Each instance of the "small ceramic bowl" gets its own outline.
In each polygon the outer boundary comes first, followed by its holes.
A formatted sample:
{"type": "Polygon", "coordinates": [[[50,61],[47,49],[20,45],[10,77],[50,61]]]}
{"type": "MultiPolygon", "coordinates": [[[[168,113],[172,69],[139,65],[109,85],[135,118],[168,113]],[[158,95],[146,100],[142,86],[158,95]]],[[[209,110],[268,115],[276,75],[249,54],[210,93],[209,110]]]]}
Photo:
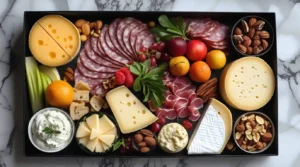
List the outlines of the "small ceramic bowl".
{"type": "MultiPolygon", "coordinates": [[[[254,154],[260,153],[263,152],[269,148],[272,144],[274,140],[276,134],[275,133],[275,128],[273,123],[271,119],[266,115],[260,112],[248,112],[238,117],[234,125],[233,130],[233,137],[236,145],[242,150],[247,153],[254,154]],[[263,119],[268,121],[271,126],[271,128],[270,132],[272,133],[272,137],[271,141],[267,143],[267,144],[263,149],[254,151],[250,151],[242,148],[239,144],[235,136],[236,132],[237,132],[236,129],[237,125],[239,124],[241,120],[244,116],[248,116],[252,115],[253,113],[255,116],[259,116],[263,118],[263,119]]],[[[245,122],[247,122],[246,120],[245,122]]]]}
{"type": "Polygon", "coordinates": [[[72,119],[64,110],[57,108],[52,107],[48,107],[40,110],[35,113],[30,120],[29,124],[28,125],[28,135],[31,142],[34,147],[43,152],[48,153],[55,153],[60,151],[67,147],[71,142],[74,136],[75,131],[75,127],[74,123],[72,119]],[[40,147],[37,143],[38,141],[34,139],[34,135],[32,130],[32,126],[35,121],[36,117],[46,111],[49,111],[47,110],[52,110],[57,111],[61,113],[66,116],[71,125],[71,135],[69,139],[64,143],[60,146],[59,147],[55,147],[47,149],[40,147]]]}
{"type": "MultiPolygon", "coordinates": [[[[247,16],[242,18],[236,22],[232,29],[231,36],[231,41],[234,48],[237,52],[244,56],[257,56],[259,57],[264,55],[272,48],[274,41],[274,31],[270,23],[265,19],[261,17],[252,15],[251,16],[247,16]],[[250,18],[256,18],[257,20],[261,20],[265,22],[265,24],[262,29],[268,31],[270,35],[270,37],[271,38],[267,39],[268,43],[268,47],[260,53],[258,54],[252,54],[242,53],[237,46],[237,45],[233,37],[235,34],[235,29],[238,27],[242,27],[241,24],[242,24],[242,20],[245,20],[248,24],[248,22],[250,18]]],[[[252,41],[253,43],[253,40],[252,41]]]]}
{"type": "Polygon", "coordinates": [[[84,145],[80,144],[78,138],[75,137],[77,142],[77,143],[82,150],[87,153],[93,155],[102,155],[107,153],[111,151],[113,147],[113,145],[117,142],[120,135],[120,131],[117,123],[115,119],[111,116],[102,112],[92,112],[88,113],[81,118],[78,122],[76,126],[76,129],[78,129],[80,123],[86,120],[86,118],[87,118],[94,114],[98,114],[100,118],[104,115],[106,115],[113,123],[117,129],[117,135],[112,145],[109,149],[104,152],[100,153],[92,152],[85,147],[84,145]]]}
{"type": "Polygon", "coordinates": [[[157,142],[157,138],[156,134],[152,132],[153,137],[155,140],[156,144],[152,147],[151,147],[149,151],[145,153],[140,150],[139,147],[135,141],[135,135],[139,133],[141,131],[139,131],[135,133],[134,134],[131,139],[133,148],[138,152],[142,154],[147,154],[152,152],[156,147],[158,143],[157,142]]]}

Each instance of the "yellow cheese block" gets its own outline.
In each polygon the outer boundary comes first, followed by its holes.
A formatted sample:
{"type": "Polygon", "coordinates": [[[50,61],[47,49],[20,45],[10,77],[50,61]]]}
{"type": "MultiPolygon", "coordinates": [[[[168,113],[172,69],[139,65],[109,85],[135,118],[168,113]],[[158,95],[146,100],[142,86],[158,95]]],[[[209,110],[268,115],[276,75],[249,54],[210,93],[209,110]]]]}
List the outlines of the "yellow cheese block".
{"type": "Polygon", "coordinates": [[[32,28],[29,35],[29,47],[33,56],[41,63],[48,66],[59,66],[65,64],[71,60],[70,58],[64,50],[51,38],[43,28],[36,23],[32,28]]]}
{"type": "Polygon", "coordinates": [[[78,30],[73,23],[72,23],[67,19],[59,15],[48,15],[38,20],[38,24],[42,26],[43,28],[67,53],[70,57],[72,57],[76,55],[79,50],[80,46],[80,38],[78,30]]]}
{"type": "Polygon", "coordinates": [[[127,134],[141,129],[146,127],[150,125],[157,120],[157,117],[150,112],[149,109],[144,106],[131,92],[128,88],[124,86],[120,86],[112,90],[106,94],[106,99],[119,125],[120,129],[123,134],[127,134]]]}
{"type": "Polygon", "coordinates": [[[86,123],[87,122],[81,122],[76,133],[76,137],[78,138],[85,137],[90,135],[91,131],[86,123]]]}
{"type": "Polygon", "coordinates": [[[263,60],[261,58],[249,56],[247,57],[241,58],[233,62],[226,66],[221,75],[220,82],[220,93],[225,102],[231,106],[237,109],[247,111],[257,110],[267,104],[272,97],[274,93],[275,87],[275,77],[273,72],[269,65],[263,60]]]}

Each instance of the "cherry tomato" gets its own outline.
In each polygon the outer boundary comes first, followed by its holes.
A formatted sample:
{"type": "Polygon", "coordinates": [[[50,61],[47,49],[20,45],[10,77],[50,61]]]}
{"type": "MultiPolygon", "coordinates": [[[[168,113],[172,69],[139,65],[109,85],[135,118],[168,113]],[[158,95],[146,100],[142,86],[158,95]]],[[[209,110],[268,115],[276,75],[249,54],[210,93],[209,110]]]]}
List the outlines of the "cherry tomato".
{"type": "Polygon", "coordinates": [[[138,57],[141,62],[144,62],[147,58],[148,57],[144,54],[139,54],[138,57]]]}
{"type": "Polygon", "coordinates": [[[161,127],[161,125],[159,123],[155,122],[151,125],[151,128],[152,132],[157,133],[160,131],[161,127]]]}
{"type": "Polygon", "coordinates": [[[193,126],[191,122],[192,121],[186,120],[185,119],[182,123],[182,126],[187,130],[191,130],[193,126]]]}
{"type": "Polygon", "coordinates": [[[157,121],[157,123],[161,124],[159,125],[164,125],[166,123],[166,119],[164,117],[160,117],[157,121]]]}
{"type": "Polygon", "coordinates": [[[151,62],[151,66],[153,67],[157,65],[156,58],[154,57],[152,57],[150,58],[151,62]]]}

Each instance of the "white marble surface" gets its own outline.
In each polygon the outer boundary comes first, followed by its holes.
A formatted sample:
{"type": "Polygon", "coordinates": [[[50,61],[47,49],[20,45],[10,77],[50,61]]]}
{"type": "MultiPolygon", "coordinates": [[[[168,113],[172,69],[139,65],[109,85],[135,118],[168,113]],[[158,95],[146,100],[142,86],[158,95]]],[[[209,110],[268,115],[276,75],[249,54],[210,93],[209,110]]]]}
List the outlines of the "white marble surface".
{"type": "Polygon", "coordinates": [[[286,0],[218,0],[123,0],[1,0],[0,11],[0,124],[0,167],[38,167],[42,166],[49,167],[57,166],[72,167],[88,167],[97,166],[101,167],[108,166],[112,167],[117,166],[142,166],[149,167],[160,166],[164,167],[171,166],[177,166],[181,167],[190,166],[273,166],[287,167],[300,166],[300,147],[299,143],[300,135],[300,27],[300,3],[296,3],[297,0],[290,1],[286,0]],[[21,81],[18,77],[19,73],[24,72],[18,64],[20,57],[22,57],[23,49],[22,33],[23,23],[23,12],[31,10],[35,11],[52,10],[134,10],[145,10],[154,11],[161,10],[184,11],[251,11],[276,12],[277,27],[278,55],[278,64],[279,114],[279,156],[275,157],[239,158],[208,158],[186,159],[114,159],[89,158],[87,159],[79,158],[27,158],[23,157],[22,130],[22,103],[20,93],[22,90],[21,81]]]}

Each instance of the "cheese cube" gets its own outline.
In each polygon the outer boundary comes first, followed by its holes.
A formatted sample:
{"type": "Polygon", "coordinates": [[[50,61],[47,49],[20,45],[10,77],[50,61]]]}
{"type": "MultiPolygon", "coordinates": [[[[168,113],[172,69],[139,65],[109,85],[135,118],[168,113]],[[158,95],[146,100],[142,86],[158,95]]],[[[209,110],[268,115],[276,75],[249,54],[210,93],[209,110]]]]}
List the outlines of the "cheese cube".
{"type": "Polygon", "coordinates": [[[76,90],[74,96],[74,101],[78,101],[89,102],[89,92],[91,91],[80,90],[76,90]]]}
{"type": "Polygon", "coordinates": [[[146,127],[150,125],[157,120],[157,117],[150,112],[148,108],[147,108],[140,102],[138,98],[134,96],[128,88],[124,86],[120,86],[112,90],[106,94],[106,99],[120,127],[120,129],[123,134],[127,134],[141,129],[146,127]]]}

